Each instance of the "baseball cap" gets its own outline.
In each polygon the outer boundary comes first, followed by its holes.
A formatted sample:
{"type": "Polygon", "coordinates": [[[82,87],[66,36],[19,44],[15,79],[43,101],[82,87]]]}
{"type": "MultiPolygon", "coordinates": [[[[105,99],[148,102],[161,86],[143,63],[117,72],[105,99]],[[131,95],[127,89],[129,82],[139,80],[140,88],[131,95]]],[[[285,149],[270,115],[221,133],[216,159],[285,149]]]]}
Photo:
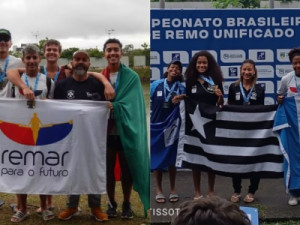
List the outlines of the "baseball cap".
{"type": "Polygon", "coordinates": [[[84,54],[85,55],[90,59],[88,52],[84,50],[78,50],[74,52],[73,55],[73,59],[76,55],[80,54],[84,54]]]}
{"type": "Polygon", "coordinates": [[[181,72],[182,70],[182,63],[178,60],[172,60],[168,66],[169,68],[171,64],[174,64],[179,66],[181,72]]]}
{"type": "Polygon", "coordinates": [[[0,36],[3,37],[4,37],[4,36],[9,38],[11,41],[11,34],[9,30],[5,29],[2,29],[1,27],[0,32],[0,36]]]}

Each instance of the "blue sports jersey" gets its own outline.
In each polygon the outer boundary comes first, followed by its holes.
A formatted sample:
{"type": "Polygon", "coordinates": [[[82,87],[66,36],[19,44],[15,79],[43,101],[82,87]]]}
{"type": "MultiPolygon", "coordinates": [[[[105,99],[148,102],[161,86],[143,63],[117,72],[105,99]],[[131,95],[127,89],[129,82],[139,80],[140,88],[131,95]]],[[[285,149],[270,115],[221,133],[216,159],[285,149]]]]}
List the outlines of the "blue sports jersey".
{"type": "MultiPolygon", "coordinates": [[[[169,108],[163,108],[163,105],[165,101],[165,94],[168,95],[169,93],[168,91],[164,91],[164,82],[165,78],[160,80],[155,81],[150,85],[150,89],[151,109],[151,123],[155,123],[164,121],[172,112],[176,105],[175,106],[172,102],[171,104],[171,98],[169,101],[169,108]]],[[[176,86],[174,90],[179,94],[185,94],[185,87],[179,82],[178,81],[176,86]]],[[[167,83],[170,89],[173,84],[173,81],[172,83],[167,81],[167,83]]]]}

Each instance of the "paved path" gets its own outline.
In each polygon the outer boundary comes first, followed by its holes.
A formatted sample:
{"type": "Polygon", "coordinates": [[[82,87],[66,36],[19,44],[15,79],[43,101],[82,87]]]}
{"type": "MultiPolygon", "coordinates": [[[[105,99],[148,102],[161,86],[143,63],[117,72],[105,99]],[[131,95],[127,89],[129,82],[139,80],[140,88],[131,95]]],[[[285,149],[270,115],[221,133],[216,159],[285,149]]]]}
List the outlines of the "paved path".
{"type": "MultiPolygon", "coordinates": [[[[287,203],[289,197],[285,192],[283,184],[283,179],[262,179],[260,183],[259,188],[255,195],[256,201],[251,204],[247,204],[241,201],[240,205],[258,208],[259,218],[265,220],[269,220],[296,219],[300,219],[300,204],[297,206],[289,206],[287,203]]],[[[178,193],[180,197],[180,201],[177,203],[171,203],[159,204],[155,202],[155,182],[153,172],[151,175],[151,209],[150,213],[151,217],[151,222],[158,223],[167,223],[171,221],[172,217],[177,213],[179,206],[183,201],[192,200],[194,188],[193,189],[192,175],[191,171],[181,171],[177,172],[176,187],[178,193]]],[[[215,193],[217,195],[225,198],[229,200],[233,192],[231,178],[219,176],[216,176],[215,193]]],[[[202,172],[201,187],[204,197],[207,193],[207,174],[202,172]]],[[[166,197],[168,196],[169,184],[168,177],[168,173],[163,173],[163,183],[164,193],[166,197]]],[[[244,179],[242,182],[242,199],[247,193],[249,183],[249,179],[244,179]]]]}

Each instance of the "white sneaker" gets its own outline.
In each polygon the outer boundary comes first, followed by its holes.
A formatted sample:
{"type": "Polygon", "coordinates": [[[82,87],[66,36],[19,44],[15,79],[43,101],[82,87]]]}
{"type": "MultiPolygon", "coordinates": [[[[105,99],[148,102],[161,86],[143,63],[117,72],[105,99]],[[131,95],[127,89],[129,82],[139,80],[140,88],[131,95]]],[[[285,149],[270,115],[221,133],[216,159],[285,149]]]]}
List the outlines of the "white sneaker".
{"type": "Polygon", "coordinates": [[[298,198],[290,195],[290,197],[288,203],[291,207],[292,206],[298,205],[298,198]]]}

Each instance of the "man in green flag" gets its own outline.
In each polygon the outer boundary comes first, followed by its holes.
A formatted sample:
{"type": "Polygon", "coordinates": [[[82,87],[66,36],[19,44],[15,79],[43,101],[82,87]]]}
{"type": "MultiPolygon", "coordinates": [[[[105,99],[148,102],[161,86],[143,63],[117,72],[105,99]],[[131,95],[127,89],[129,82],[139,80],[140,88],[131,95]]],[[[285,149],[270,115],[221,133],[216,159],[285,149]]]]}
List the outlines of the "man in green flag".
{"type": "Polygon", "coordinates": [[[115,90],[116,95],[110,104],[112,111],[108,129],[107,154],[107,192],[109,199],[107,214],[111,217],[117,217],[117,204],[115,200],[115,182],[114,169],[116,161],[116,155],[118,155],[121,168],[121,178],[123,193],[123,201],[121,218],[133,219],[133,213],[131,209],[130,200],[132,186],[137,191],[144,206],[145,216],[150,206],[150,177],[149,156],[147,136],[147,130],[145,106],[144,98],[140,80],[138,75],[132,70],[120,62],[122,55],[122,43],[117,39],[108,39],[105,43],[103,48],[104,56],[108,62],[108,66],[101,73],[106,76],[113,86],[115,90]]]}

